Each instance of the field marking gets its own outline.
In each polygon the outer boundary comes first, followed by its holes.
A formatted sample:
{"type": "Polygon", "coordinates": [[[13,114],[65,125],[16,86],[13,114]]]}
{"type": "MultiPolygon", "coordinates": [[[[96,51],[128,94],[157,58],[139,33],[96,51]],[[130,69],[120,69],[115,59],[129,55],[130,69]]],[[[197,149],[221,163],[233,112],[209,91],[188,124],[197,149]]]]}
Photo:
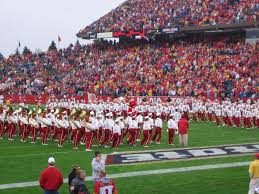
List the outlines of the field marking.
{"type": "MultiPolygon", "coordinates": [[[[180,148],[174,147],[162,149],[145,150],[127,151],[121,151],[111,152],[107,154],[113,155],[116,154],[121,154],[138,153],[151,152],[168,151],[183,149],[190,149],[203,148],[207,148],[223,146],[230,146],[251,144],[256,143],[254,142],[250,143],[245,143],[229,144],[217,145],[207,146],[203,146],[180,148]]],[[[84,150],[72,150],[68,151],[53,152],[45,153],[38,153],[32,154],[14,155],[0,156],[0,159],[13,158],[22,158],[38,156],[43,156],[47,155],[47,156],[55,154],[60,154],[77,153],[81,153],[86,151],[84,150]]],[[[93,151],[95,151],[94,149],[93,151]]]]}
{"type": "MultiPolygon", "coordinates": [[[[170,173],[187,172],[205,170],[219,169],[228,168],[240,167],[247,166],[251,163],[249,162],[238,162],[234,163],[225,163],[221,164],[205,165],[196,166],[186,167],[173,168],[156,170],[140,171],[113,174],[109,175],[109,178],[114,178],[112,179],[121,178],[134,177],[139,176],[154,175],[166,174],[170,173]]],[[[31,182],[23,182],[19,183],[3,184],[0,185],[0,190],[7,189],[19,188],[30,187],[39,186],[39,182],[38,181],[35,181],[31,182]]],[[[86,181],[92,181],[92,177],[88,176],[87,178],[86,176],[86,181]]],[[[64,179],[64,183],[68,183],[68,179],[64,179]]]]}
{"type": "Polygon", "coordinates": [[[254,144],[258,144],[258,142],[250,142],[248,143],[244,143],[228,144],[215,145],[207,146],[199,146],[195,147],[197,146],[191,147],[176,147],[172,146],[171,148],[159,149],[148,150],[147,148],[147,150],[143,149],[145,150],[128,151],[119,151],[110,153],[109,155],[122,154],[129,154],[133,153],[132,154],[138,153],[153,152],[151,153],[155,152],[168,151],[186,150],[193,149],[197,149],[212,148],[217,147],[230,146],[247,145],[254,144]]]}

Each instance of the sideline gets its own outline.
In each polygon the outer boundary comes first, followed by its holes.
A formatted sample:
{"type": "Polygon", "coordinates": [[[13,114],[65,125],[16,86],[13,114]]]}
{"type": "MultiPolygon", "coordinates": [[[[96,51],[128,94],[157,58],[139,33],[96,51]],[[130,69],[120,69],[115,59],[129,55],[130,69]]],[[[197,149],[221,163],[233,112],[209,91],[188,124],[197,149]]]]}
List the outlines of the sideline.
{"type": "MultiPolygon", "coordinates": [[[[159,174],[175,173],[182,172],[186,172],[204,170],[219,169],[226,168],[230,168],[247,166],[251,163],[249,162],[238,162],[234,163],[225,163],[221,164],[205,165],[187,167],[173,168],[156,170],[140,171],[139,171],[124,173],[113,174],[109,175],[109,178],[123,178],[141,176],[159,174]]],[[[23,182],[19,183],[3,184],[0,185],[0,190],[6,189],[21,188],[28,187],[39,186],[39,182],[38,181],[35,181],[31,182],[23,182]]],[[[86,177],[86,181],[91,181],[92,177],[87,176],[89,177],[86,177]]],[[[68,179],[64,179],[64,183],[68,183],[68,179]]]]}

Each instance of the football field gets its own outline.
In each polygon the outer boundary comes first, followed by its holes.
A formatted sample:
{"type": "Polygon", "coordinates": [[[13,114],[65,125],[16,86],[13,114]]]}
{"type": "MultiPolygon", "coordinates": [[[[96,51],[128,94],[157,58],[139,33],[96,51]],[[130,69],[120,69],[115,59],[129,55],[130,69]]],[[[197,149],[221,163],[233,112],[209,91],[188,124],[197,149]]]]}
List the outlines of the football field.
{"type": "MultiPolygon", "coordinates": [[[[218,157],[207,157],[176,160],[166,160],[150,162],[126,164],[119,165],[115,164],[106,167],[107,173],[114,177],[120,193],[127,194],[176,194],[181,193],[204,194],[218,193],[225,194],[237,194],[246,193],[248,189],[249,178],[248,171],[248,162],[254,160],[254,153],[244,153],[233,155],[226,155],[218,157]]],[[[0,193],[7,194],[30,194],[42,193],[41,188],[35,184],[39,177],[41,170],[47,166],[47,159],[51,156],[55,157],[57,166],[66,179],[70,171],[72,164],[76,163],[87,172],[87,176],[91,176],[91,161],[94,156],[94,152],[85,152],[83,145],[77,150],[72,150],[72,143],[64,143],[64,148],[57,148],[57,142],[49,142],[49,146],[42,146],[40,140],[34,146],[28,142],[22,143],[17,139],[14,141],[8,141],[6,136],[5,139],[0,141],[0,164],[1,168],[0,179],[0,193]],[[23,187],[18,187],[19,183],[28,183],[23,187]],[[5,188],[2,186],[12,184],[5,188]],[[12,183],[18,183],[17,185],[12,183]]],[[[200,122],[196,123],[191,122],[189,132],[189,148],[229,145],[258,144],[259,136],[259,129],[243,129],[224,127],[216,127],[215,123],[200,122]]],[[[164,130],[161,145],[151,144],[149,148],[144,148],[140,146],[134,147],[130,147],[124,143],[117,149],[115,154],[132,152],[135,153],[142,151],[148,152],[154,150],[178,150],[178,136],[175,140],[175,146],[169,146],[167,143],[167,137],[166,130],[164,130]]],[[[98,146],[92,150],[98,150],[107,156],[115,151],[111,148],[105,148],[98,146]]],[[[61,193],[68,193],[68,187],[65,183],[61,189],[61,193]]],[[[85,182],[92,193],[93,181],[85,182]]]]}

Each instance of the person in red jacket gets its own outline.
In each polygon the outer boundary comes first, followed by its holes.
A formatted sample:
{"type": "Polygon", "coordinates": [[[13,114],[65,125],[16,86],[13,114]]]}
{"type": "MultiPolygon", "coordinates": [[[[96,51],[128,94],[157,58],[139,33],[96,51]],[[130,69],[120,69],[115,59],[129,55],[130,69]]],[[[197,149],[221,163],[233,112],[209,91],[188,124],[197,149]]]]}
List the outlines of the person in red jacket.
{"type": "Polygon", "coordinates": [[[40,185],[44,190],[44,194],[59,194],[58,189],[59,191],[59,189],[63,183],[63,176],[59,170],[59,169],[54,166],[55,162],[55,159],[52,157],[51,156],[48,160],[48,162],[49,166],[42,171],[40,175],[40,181],[39,179],[40,185]]]}
{"type": "Polygon", "coordinates": [[[106,178],[106,173],[103,171],[101,171],[100,174],[100,178],[95,180],[94,187],[94,194],[104,194],[102,193],[109,194],[118,194],[118,191],[116,186],[113,180],[108,178],[106,178]]]}
{"type": "Polygon", "coordinates": [[[186,117],[184,116],[182,116],[178,123],[179,138],[179,142],[180,146],[182,146],[187,147],[188,145],[188,133],[189,123],[186,117]]]}

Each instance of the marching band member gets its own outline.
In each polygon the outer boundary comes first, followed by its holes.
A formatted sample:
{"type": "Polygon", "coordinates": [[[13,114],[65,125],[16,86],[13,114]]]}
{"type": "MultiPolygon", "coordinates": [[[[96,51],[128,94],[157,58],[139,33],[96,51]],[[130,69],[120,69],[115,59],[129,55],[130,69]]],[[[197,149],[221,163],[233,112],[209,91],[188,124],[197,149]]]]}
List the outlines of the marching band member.
{"type": "Polygon", "coordinates": [[[89,121],[94,124],[92,129],[93,133],[93,139],[95,140],[95,144],[97,144],[98,140],[97,135],[98,135],[98,131],[99,127],[97,118],[95,116],[94,112],[92,111],[91,110],[90,115],[89,121]]]}
{"type": "Polygon", "coordinates": [[[29,120],[30,128],[30,132],[32,136],[32,138],[31,143],[34,144],[36,143],[37,135],[38,132],[40,127],[39,124],[36,119],[36,114],[35,112],[31,110],[29,114],[30,116],[29,120]]]}
{"type": "Polygon", "coordinates": [[[228,111],[227,109],[227,123],[229,127],[233,127],[233,119],[232,121],[233,112],[230,108],[228,111]]]}
{"type": "Polygon", "coordinates": [[[134,116],[136,115],[132,116],[132,119],[130,123],[129,124],[129,137],[127,143],[130,145],[135,146],[136,144],[136,134],[138,126],[138,124],[136,120],[136,116],[134,116]]]}
{"type": "Polygon", "coordinates": [[[178,129],[178,124],[176,120],[172,118],[175,116],[172,114],[168,117],[171,119],[169,119],[167,124],[168,130],[167,128],[168,136],[168,144],[170,145],[174,145],[173,143],[174,141],[175,133],[178,129]]]}
{"type": "Polygon", "coordinates": [[[220,127],[220,124],[224,124],[223,123],[221,120],[221,115],[222,111],[221,111],[220,107],[217,107],[216,112],[215,110],[216,121],[217,127],[220,127]]]}
{"type": "Polygon", "coordinates": [[[122,136],[124,129],[125,131],[125,124],[124,117],[122,116],[120,117],[119,118],[119,123],[121,130],[121,132],[119,136],[120,140],[120,144],[122,144],[123,138],[123,134],[122,136]]]}
{"type": "Polygon", "coordinates": [[[97,139],[100,144],[102,142],[103,132],[104,119],[103,119],[101,114],[100,113],[97,117],[98,127],[97,139]]]}
{"type": "Polygon", "coordinates": [[[132,116],[131,118],[132,114],[132,112],[128,112],[128,114],[125,120],[126,130],[125,129],[123,134],[122,134],[124,139],[124,137],[126,137],[129,130],[129,124],[130,124],[132,120],[132,116]]]}
{"type": "Polygon", "coordinates": [[[155,120],[155,131],[154,135],[152,139],[153,142],[156,141],[156,144],[160,144],[162,135],[162,127],[163,123],[161,118],[161,114],[159,113],[157,113],[156,116],[157,118],[155,120]]]}
{"type": "Polygon", "coordinates": [[[7,125],[9,133],[8,134],[8,140],[14,141],[12,140],[14,140],[13,137],[16,132],[16,126],[18,122],[18,117],[15,112],[14,113],[12,109],[8,112],[7,119],[8,125],[7,125]]]}
{"type": "Polygon", "coordinates": [[[255,124],[258,129],[259,127],[259,110],[257,108],[255,115],[256,119],[256,123],[255,124]]]}
{"type": "Polygon", "coordinates": [[[138,114],[136,118],[138,125],[137,133],[136,136],[136,140],[139,141],[141,140],[139,140],[141,133],[141,131],[143,130],[141,130],[143,126],[143,117],[141,113],[142,112],[138,112],[138,114]]]}
{"type": "Polygon", "coordinates": [[[52,123],[50,119],[46,117],[46,112],[44,109],[41,114],[41,116],[39,116],[38,120],[41,127],[42,139],[42,145],[48,145],[47,142],[49,136],[50,130],[50,126],[51,128],[52,123]]]}
{"type": "Polygon", "coordinates": [[[76,120],[78,119],[76,114],[71,116],[71,120],[69,122],[70,125],[72,130],[72,137],[73,149],[78,149],[78,140],[77,142],[78,134],[80,132],[78,132],[81,127],[82,126],[78,127],[79,124],[80,125],[79,121],[76,120]],[[78,124],[77,123],[78,121],[78,124]]]}
{"type": "Polygon", "coordinates": [[[120,143],[121,130],[120,119],[121,118],[117,118],[115,121],[115,124],[113,126],[113,140],[112,147],[115,149],[117,149],[120,143]]]}
{"type": "Polygon", "coordinates": [[[2,107],[4,106],[0,106],[0,139],[3,139],[3,136],[6,132],[6,110],[2,107]]]}
{"type": "Polygon", "coordinates": [[[145,147],[148,147],[147,143],[148,145],[149,136],[150,132],[149,132],[151,129],[151,124],[149,120],[149,116],[146,116],[143,124],[143,138],[141,142],[141,145],[145,147]]]}
{"type": "Polygon", "coordinates": [[[85,136],[83,140],[83,141],[85,144],[86,151],[93,151],[89,148],[91,148],[93,137],[94,132],[92,131],[96,128],[97,124],[98,123],[92,123],[92,120],[89,120],[86,116],[82,121],[82,126],[84,127],[85,131],[85,136]]]}
{"type": "Polygon", "coordinates": [[[28,133],[29,125],[29,121],[25,110],[23,110],[22,113],[23,114],[18,116],[21,129],[21,142],[25,142],[26,134],[28,133]]]}
{"type": "Polygon", "coordinates": [[[149,135],[148,142],[150,142],[153,135],[154,123],[154,119],[152,117],[152,113],[148,113],[150,125],[151,127],[149,131],[149,135]]]}
{"type": "Polygon", "coordinates": [[[108,113],[107,112],[106,117],[103,124],[104,132],[104,138],[101,144],[102,145],[106,147],[109,147],[109,145],[111,137],[110,138],[111,134],[111,129],[112,131],[111,124],[111,118],[109,117],[112,117],[112,113],[108,113]]]}
{"type": "Polygon", "coordinates": [[[65,131],[68,126],[68,125],[65,121],[64,123],[64,119],[61,113],[57,115],[56,120],[56,124],[58,135],[59,133],[58,147],[63,147],[63,143],[65,135],[65,131]]]}
{"type": "Polygon", "coordinates": [[[236,127],[241,128],[241,111],[237,109],[234,111],[234,122],[236,126],[236,127]]]}
{"type": "Polygon", "coordinates": [[[64,135],[63,140],[66,140],[64,141],[68,142],[68,138],[70,133],[70,127],[68,119],[68,114],[66,109],[65,111],[61,112],[63,113],[62,118],[63,124],[64,128],[63,126],[64,135]]]}

